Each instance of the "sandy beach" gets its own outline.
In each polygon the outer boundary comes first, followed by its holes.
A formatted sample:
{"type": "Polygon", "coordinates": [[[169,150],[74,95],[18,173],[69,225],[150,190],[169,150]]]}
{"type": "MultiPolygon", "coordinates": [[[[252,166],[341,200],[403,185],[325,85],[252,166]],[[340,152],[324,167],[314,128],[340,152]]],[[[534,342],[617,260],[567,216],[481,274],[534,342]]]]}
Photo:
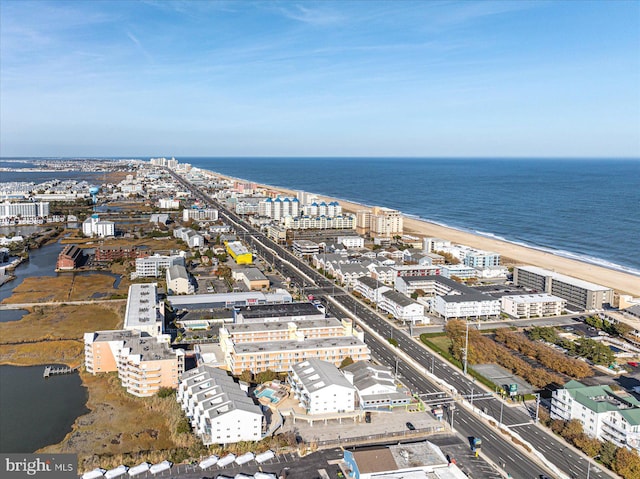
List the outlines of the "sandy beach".
{"type": "MultiPolygon", "coordinates": [[[[404,233],[421,237],[434,237],[449,240],[455,243],[495,252],[518,263],[536,266],[597,284],[607,286],[621,293],[640,296],[640,277],[631,274],[560,256],[551,253],[538,250],[495,239],[485,237],[405,216],[404,215],[404,233]]],[[[354,213],[358,210],[371,209],[359,204],[318,194],[313,192],[323,201],[339,201],[344,211],[354,213]]],[[[286,195],[295,196],[297,191],[275,186],[256,184],[260,187],[276,191],[286,195]]],[[[230,177],[214,173],[222,178],[247,182],[249,180],[230,177]]]]}

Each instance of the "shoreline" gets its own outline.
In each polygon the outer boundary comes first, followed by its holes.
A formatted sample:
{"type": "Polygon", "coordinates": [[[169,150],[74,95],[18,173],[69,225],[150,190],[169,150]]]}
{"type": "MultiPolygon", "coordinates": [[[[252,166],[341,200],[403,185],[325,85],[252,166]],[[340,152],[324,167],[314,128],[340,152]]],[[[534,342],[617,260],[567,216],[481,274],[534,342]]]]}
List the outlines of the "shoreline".
{"type": "MultiPolygon", "coordinates": [[[[401,212],[403,217],[404,225],[404,234],[416,235],[423,237],[435,237],[448,240],[452,242],[476,248],[495,252],[518,263],[536,266],[589,282],[609,287],[618,292],[635,296],[640,296],[640,277],[631,273],[573,258],[569,258],[565,256],[531,246],[526,246],[505,240],[485,236],[449,226],[445,226],[401,212]]],[[[251,180],[229,176],[210,170],[199,168],[200,170],[209,172],[223,179],[255,183],[259,187],[295,196],[298,191],[283,187],[259,183],[251,180]]],[[[373,208],[366,205],[314,192],[307,192],[316,196],[323,201],[338,201],[345,212],[354,213],[358,210],[373,208]]]]}

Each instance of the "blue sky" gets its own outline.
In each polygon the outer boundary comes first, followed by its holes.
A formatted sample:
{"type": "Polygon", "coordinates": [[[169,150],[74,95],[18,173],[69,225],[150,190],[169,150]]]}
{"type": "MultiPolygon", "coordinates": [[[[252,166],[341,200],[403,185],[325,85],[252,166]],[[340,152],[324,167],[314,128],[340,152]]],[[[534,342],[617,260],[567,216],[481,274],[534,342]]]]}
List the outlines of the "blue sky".
{"type": "Polygon", "coordinates": [[[228,1],[112,1],[32,2],[0,0],[0,156],[435,156],[479,156],[640,157],[640,3],[633,1],[415,1],[228,1]]]}

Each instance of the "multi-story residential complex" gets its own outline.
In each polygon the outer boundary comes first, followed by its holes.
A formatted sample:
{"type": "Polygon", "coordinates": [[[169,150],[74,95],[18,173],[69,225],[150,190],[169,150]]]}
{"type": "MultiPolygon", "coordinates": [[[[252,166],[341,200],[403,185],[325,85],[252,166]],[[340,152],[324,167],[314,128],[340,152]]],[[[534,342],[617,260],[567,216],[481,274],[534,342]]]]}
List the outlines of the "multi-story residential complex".
{"type": "Polygon", "coordinates": [[[391,290],[389,290],[382,293],[378,304],[379,308],[394,316],[396,319],[414,324],[429,322],[428,318],[425,315],[424,306],[399,292],[391,290]]]}
{"type": "Polygon", "coordinates": [[[363,276],[365,277],[358,278],[355,283],[354,290],[359,293],[368,300],[374,303],[378,303],[381,301],[383,292],[392,290],[382,282],[369,276],[363,276]]]}
{"type": "Polygon", "coordinates": [[[315,242],[308,240],[296,240],[292,242],[292,248],[295,255],[302,257],[308,257],[319,254],[319,245],[315,242]]]}
{"type": "Polygon", "coordinates": [[[320,216],[334,217],[342,215],[342,208],[340,204],[336,201],[328,202],[315,200],[310,203],[304,205],[303,208],[304,214],[311,217],[320,216]]]}
{"type": "Polygon", "coordinates": [[[9,218],[17,218],[19,217],[24,219],[31,218],[43,218],[49,216],[49,202],[14,202],[6,201],[0,204],[0,219],[9,218]]]}
{"type": "Polygon", "coordinates": [[[355,287],[356,282],[358,279],[369,275],[369,270],[360,263],[348,263],[346,264],[338,264],[334,266],[332,273],[336,278],[344,287],[349,288],[355,287]]]}
{"type": "Polygon", "coordinates": [[[176,388],[178,384],[178,379],[184,370],[184,351],[179,349],[173,351],[161,337],[150,337],[136,330],[117,330],[85,333],[84,337],[85,347],[85,364],[87,371],[93,374],[117,371],[123,387],[130,393],[136,396],[143,397],[153,396],[162,387],[176,388]]]}
{"type": "Polygon", "coordinates": [[[95,236],[103,238],[115,235],[115,223],[111,221],[100,220],[98,214],[93,214],[82,223],[82,231],[85,236],[93,237],[95,236]]]}
{"type": "Polygon", "coordinates": [[[339,320],[335,318],[324,318],[320,319],[313,319],[233,324],[227,324],[220,328],[220,341],[221,349],[225,352],[231,348],[233,344],[240,343],[282,341],[342,337],[356,337],[363,340],[364,336],[363,331],[355,327],[350,319],[346,318],[339,320]]]}
{"type": "Polygon", "coordinates": [[[157,166],[167,167],[171,169],[175,169],[178,165],[179,162],[173,157],[169,159],[163,157],[161,158],[151,158],[150,160],[150,164],[157,166]]]}
{"type": "Polygon", "coordinates": [[[428,253],[432,253],[436,251],[442,251],[446,249],[451,246],[451,241],[438,238],[430,237],[426,237],[428,238],[423,238],[423,249],[428,253]]]}
{"type": "Polygon", "coordinates": [[[169,294],[193,294],[195,290],[194,286],[190,280],[189,275],[185,267],[181,265],[173,265],[166,269],[166,279],[167,289],[169,294]]]}
{"type": "Polygon", "coordinates": [[[305,410],[308,415],[353,412],[355,408],[355,398],[356,392],[354,387],[333,363],[311,358],[293,365],[288,376],[288,382],[294,396],[305,410]]]}
{"type": "Polygon", "coordinates": [[[239,241],[226,241],[225,245],[227,253],[232,257],[237,264],[251,264],[253,261],[252,255],[246,247],[239,241]]]}
{"type": "Polygon", "coordinates": [[[499,253],[483,251],[473,249],[469,249],[465,256],[463,261],[464,265],[475,268],[485,268],[499,266],[500,264],[500,255],[499,253]]]}
{"type": "Polygon", "coordinates": [[[478,272],[475,268],[461,264],[455,265],[443,265],[439,266],[440,270],[440,274],[446,277],[451,278],[455,277],[464,280],[472,278],[476,278],[478,276],[478,272]]]}
{"type": "Polygon", "coordinates": [[[296,217],[300,215],[300,203],[297,197],[282,197],[278,196],[276,199],[268,198],[262,201],[258,205],[258,214],[276,220],[280,220],[289,217],[296,217]]]}
{"type": "Polygon", "coordinates": [[[391,267],[393,268],[397,276],[429,276],[438,275],[442,274],[442,266],[426,265],[395,265],[391,267]]]}
{"type": "Polygon", "coordinates": [[[161,209],[168,209],[175,210],[179,208],[180,206],[180,202],[178,199],[168,198],[161,198],[158,202],[158,207],[161,209]]]}
{"type": "Polygon", "coordinates": [[[233,375],[240,375],[243,371],[248,370],[255,374],[268,370],[279,372],[288,372],[294,364],[310,358],[316,358],[339,365],[348,357],[355,361],[366,360],[370,358],[369,348],[363,341],[352,336],[348,337],[342,337],[326,338],[248,343],[237,343],[232,345],[225,356],[226,365],[233,375]]]}
{"type": "Polygon", "coordinates": [[[262,439],[264,417],[259,406],[248,397],[225,371],[209,365],[202,365],[194,369],[187,371],[181,376],[176,397],[178,402],[189,419],[195,434],[200,437],[204,445],[221,444],[229,444],[244,441],[258,441],[262,439]]]}
{"type": "Polygon", "coordinates": [[[537,294],[513,295],[502,296],[501,301],[501,305],[503,312],[513,317],[520,318],[542,317],[555,316],[562,314],[566,305],[566,300],[546,293],[541,293],[537,294]]]}
{"type": "Polygon", "coordinates": [[[150,253],[149,250],[143,247],[139,248],[135,246],[125,247],[111,247],[99,246],[95,248],[95,254],[94,261],[99,262],[106,262],[117,261],[123,259],[133,261],[138,258],[148,257],[150,253]]]}
{"type": "Polygon", "coordinates": [[[325,315],[315,307],[312,303],[306,302],[298,303],[269,304],[242,306],[235,307],[233,313],[234,323],[238,324],[259,323],[264,323],[282,321],[304,321],[309,320],[324,319],[325,315]]]}
{"type": "Polygon", "coordinates": [[[395,236],[402,236],[403,232],[403,218],[400,211],[383,207],[374,207],[371,211],[367,210],[359,210],[356,214],[356,229],[359,234],[368,235],[374,238],[392,238],[395,236]]]}
{"type": "Polygon", "coordinates": [[[182,218],[185,222],[190,220],[201,221],[218,221],[218,210],[211,208],[189,208],[183,210],[183,214],[182,218]]]}
{"type": "Polygon", "coordinates": [[[565,384],[564,388],[555,390],[552,395],[551,412],[551,418],[566,420],[577,419],[582,423],[584,432],[588,435],[603,441],[609,441],[620,447],[627,447],[640,452],[640,402],[628,393],[614,391],[608,386],[586,386],[577,381],[572,380],[565,384]]]}
{"type": "Polygon", "coordinates": [[[347,379],[355,388],[357,393],[356,400],[356,407],[363,409],[372,409],[391,408],[400,406],[404,406],[411,403],[412,398],[407,390],[401,389],[397,386],[397,382],[390,368],[384,366],[371,364],[370,362],[360,361],[349,365],[343,368],[342,372],[347,379]]]}
{"type": "Polygon", "coordinates": [[[157,295],[157,283],[146,283],[144,284],[132,284],[129,289],[124,321],[124,329],[140,331],[152,336],[161,336],[164,330],[164,303],[159,302],[157,295]]]}
{"type": "Polygon", "coordinates": [[[185,261],[184,256],[180,255],[167,256],[156,254],[155,255],[136,259],[136,275],[139,277],[158,277],[164,274],[166,270],[175,265],[185,266],[185,261]]]}
{"type": "Polygon", "coordinates": [[[534,266],[516,266],[513,272],[513,280],[515,285],[520,286],[539,292],[545,292],[559,297],[566,300],[568,307],[576,307],[587,311],[603,309],[605,304],[610,304],[613,300],[613,290],[610,288],[574,278],[534,266]]]}
{"type": "Polygon", "coordinates": [[[204,246],[204,237],[195,231],[189,228],[175,228],[173,231],[173,236],[180,239],[186,243],[190,248],[195,248],[204,246]]]}
{"type": "Polygon", "coordinates": [[[66,245],[60,253],[57,260],[56,265],[56,269],[61,270],[71,270],[77,268],[82,262],[84,255],[82,251],[78,246],[74,245],[66,245]]]}
{"type": "Polygon", "coordinates": [[[285,228],[293,230],[318,229],[353,229],[355,222],[355,216],[348,214],[342,214],[344,215],[332,216],[312,216],[306,215],[295,217],[285,217],[282,223],[285,228]]]}
{"type": "Polygon", "coordinates": [[[364,238],[359,236],[339,236],[336,243],[344,245],[348,249],[356,249],[364,247],[364,238]]]}

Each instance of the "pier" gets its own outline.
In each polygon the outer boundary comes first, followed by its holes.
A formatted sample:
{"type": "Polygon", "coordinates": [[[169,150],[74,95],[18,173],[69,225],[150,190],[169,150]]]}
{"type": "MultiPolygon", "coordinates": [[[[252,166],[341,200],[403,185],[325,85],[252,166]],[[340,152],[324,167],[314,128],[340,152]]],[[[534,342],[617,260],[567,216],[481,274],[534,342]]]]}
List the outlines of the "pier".
{"type": "Polygon", "coordinates": [[[55,375],[71,374],[76,372],[78,368],[73,368],[65,366],[58,367],[50,366],[46,366],[44,370],[43,377],[45,379],[55,375]]]}

